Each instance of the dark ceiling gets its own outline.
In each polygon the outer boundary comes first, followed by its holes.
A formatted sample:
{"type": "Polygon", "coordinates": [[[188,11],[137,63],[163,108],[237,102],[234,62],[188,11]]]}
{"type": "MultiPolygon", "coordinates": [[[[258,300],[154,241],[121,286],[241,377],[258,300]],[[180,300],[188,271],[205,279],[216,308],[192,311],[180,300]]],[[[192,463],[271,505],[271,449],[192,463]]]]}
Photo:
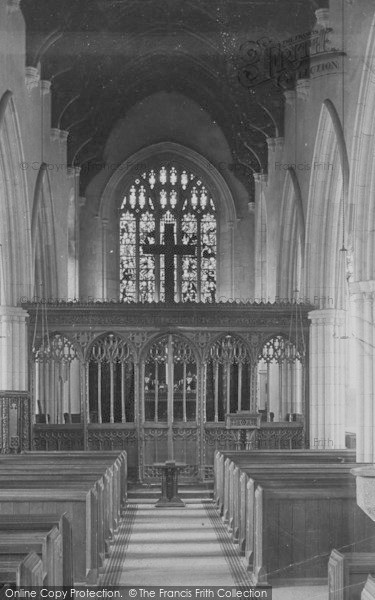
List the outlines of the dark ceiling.
{"type": "Polygon", "coordinates": [[[21,0],[21,7],[26,21],[27,35],[27,65],[34,66],[41,63],[41,78],[52,80],[52,126],[69,131],[68,156],[70,164],[86,166],[81,175],[83,190],[100,165],[106,141],[116,121],[139,101],[157,91],[173,91],[183,93],[204,108],[222,129],[231,148],[234,162],[239,161],[249,166],[249,173],[266,167],[266,137],[282,134],[283,90],[288,84],[269,79],[253,85],[250,80],[238,74],[251,59],[248,43],[267,40],[282,41],[312,29],[315,22],[314,11],[326,4],[313,0],[21,0]]]}

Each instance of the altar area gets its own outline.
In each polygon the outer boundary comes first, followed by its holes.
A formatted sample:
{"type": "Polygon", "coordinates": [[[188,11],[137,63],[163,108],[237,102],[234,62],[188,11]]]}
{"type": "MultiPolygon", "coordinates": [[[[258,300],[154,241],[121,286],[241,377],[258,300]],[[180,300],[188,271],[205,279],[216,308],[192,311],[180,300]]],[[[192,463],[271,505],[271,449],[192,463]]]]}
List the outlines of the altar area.
{"type": "Polygon", "coordinates": [[[309,416],[308,385],[308,312],[312,308],[301,304],[177,303],[98,303],[76,303],[39,305],[33,304],[23,305],[29,315],[30,388],[32,412],[32,447],[38,450],[127,450],[129,477],[143,481],[152,480],[160,475],[155,464],[171,459],[186,465],[181,472],[181,480],[212,480],[215,450],[263,448],[303,448],[308,444],[309,416]],[[247,430],[250,422],[251,436],[247,430]]]}

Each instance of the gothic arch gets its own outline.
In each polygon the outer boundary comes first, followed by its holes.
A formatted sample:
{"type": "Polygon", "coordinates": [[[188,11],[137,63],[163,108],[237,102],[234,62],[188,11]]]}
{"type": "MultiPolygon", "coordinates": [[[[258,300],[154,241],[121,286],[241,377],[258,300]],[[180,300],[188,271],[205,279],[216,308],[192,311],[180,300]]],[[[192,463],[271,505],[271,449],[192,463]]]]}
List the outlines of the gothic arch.
{"type": "Polygon", "coordinates": [[[146,357],[149,350],[154,343],[160,339],[169,335],[176,337],[187,344],[191,347],[197,364],[200,364],[202,358],[198,348],[194,342],[189,338],[180,332],[173,330],[167,330],[162,333],[158,333],[148,339],[144,346],[141,349],[139,355],[139,361],[142,362],[146,357]]]}
{"type": "Polygon", "coordinates": [[[87,347],[85,351],[83,356],[84,362],[88,362],[90,359],[90,355],[94,346],[99,342],[103,340],[109,336],[113,336],[118,339],[129,347],[131,358],[135,362],[137,356],[135,348],[131,342],[125,337],[118,332],[110,331],[106,331],[96,336],[90,343],[87,347]]]}
{"type": "Polygon", "coordinates": [[[29,207],[25,171],[21,169],[24,161],[21,135],[17,112],[12,92],[8,89],[3,95],[0,101],[0,188],[1,192],[0,211],[0,235],[2,271],[4,279],[0,301],[2,305],[16,305],[22,296],[30,297],[34,270],[32,262],[31,241],[31,221],[29,207]],[[17,235],[10,235],[10,232],[17,232],[17,235]]]}
{"type": "Polygon", "coordinates": [[[319,304],[320,308],[341,308],[342,298],[341,294],[343,269],[340,260],[341,256],[343,217],[342,213],[343,203],[345,209],[345,194],[344,181],[348,179],[347,167],[345,162],[346,150],[342,136],[337,137],[338,125],[332,117],[332,103],[326,102],[322,104],[312,163],[306,224],[305,265],[306,265],[304,283],[305,295],[314,303],[319,304]]]}
{"type": "Polygon", "coordinates": [[[210,343],[207,347],[204,352],[204,362],[210,361],[210,353],[212,348],[222,339],[228,336],[230,336],[242,344],[243,344],[250,359],[251,355],[251,349],[248,342],[242,335],[237,332],[232,332],[221,332],[214,336],[210,343]]]}
{"type": "Polygon", "coordinates": [[[354,280],[359,281],[375,280],[375,232],[374,228],[375,210],[375,181],[374,146],[375,126],[374,118],[375,108],[375,17],[374,14],[364,58],[354,126],[353,146],[351,155],[352,173],[349,191],[349,196],[354,205],[350,216],[349,231],[353,232],[354,254],[354,280]]]}
{"type": "Polygon", "coordinates": [[[139,171],[155,159],[158,163],[163,160],[170,162],[174,160],[195,172],[207,184],[214,199],[218,217],[217,224],[218,247],[217,252],[217,266],[218,280],[217,295],[233,296],[233,279],[234,241],[234,225],[236,221],[236,212],[233,196],[225,180],[218,170],[204,157],[191,149],[173,142],[161,142],[142,149],[131,156],[113,173],[106,185],[102,195],[98,212],[98,224],[101,229],[101,255],[103,278],[106,283],[103,290],[104,298],[107,294],[119,296],[117,241],[118,234],[117,213],[118,206],[132,180],[139,171]]]}
{"type": "Polygon", "coordinates": [[[33,258],[35,266],[35,293],[37,297],[58,297],[58,276],[55,225],[53,201],[50,179],[46,164],[43,162],[39,169],[35,185],[31,225],[32,238],[33,258]]]}
{"type": "Polygon", "coordinates": [[[258,200],[255,204],[255,221],[256,225],[255,238],[255,298],[259,301],[266,301],[268,294],[268,230],[267,207],[264,188],[267,181],[267,176],[259,174],[255,174],[254,179],[258,184],[259,195],[258,200]]]}
{"type": "Polygon", "coordinates": [[[303,254],[305,243],[305,225],[301,191],[295,170],[290,166],[286,173],[284,184],[281,214],[279,262],[277,272],[278,276],[277,287],[277,293],[279,297],[293,299],[297,288],[300,293],[301,278],[301,274],[303,266],[303,254]]]}

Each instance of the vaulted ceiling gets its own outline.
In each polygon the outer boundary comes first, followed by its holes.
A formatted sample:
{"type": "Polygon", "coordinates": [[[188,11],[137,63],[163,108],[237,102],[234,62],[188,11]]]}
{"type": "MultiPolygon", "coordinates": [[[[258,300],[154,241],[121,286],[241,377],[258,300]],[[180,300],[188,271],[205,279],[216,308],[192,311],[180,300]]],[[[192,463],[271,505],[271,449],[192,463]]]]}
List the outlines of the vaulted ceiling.
{"type": "Polygon", "coordinates": [[[52,81],[52,126],[69,131],[68,151],[70,165],[92,164],[94,168],[86,169],[82,182],[84,187],[95,173],[94,165],[102,160],[104,147],[114,125],[136,103],[158,91],[170,91],[182,93],[199,104],[222,129],[230,146],[234,160],[249,164],[249,170],[259,171],[266,166],[266,137],[282,135],[283,87],[270,80],[254,85],[238,76],[241,68],[250,58],[248,42],[281,41],[310,30],[315,24],[314,11],[325,4],[319,0],[21,0],[21,7],[26,21],[28,66],[41,66],[41,78],[52,81]]]}

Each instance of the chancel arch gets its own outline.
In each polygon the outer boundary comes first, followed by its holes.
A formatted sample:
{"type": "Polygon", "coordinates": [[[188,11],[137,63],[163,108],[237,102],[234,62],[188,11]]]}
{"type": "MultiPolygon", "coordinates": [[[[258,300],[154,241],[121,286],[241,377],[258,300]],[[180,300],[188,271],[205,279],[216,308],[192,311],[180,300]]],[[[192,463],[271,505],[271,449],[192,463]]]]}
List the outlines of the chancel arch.
{"type": "MultiPolygon", "coordinates": [[[[141,181],[143,173],[148,173],[148,180],[152,171],[160,175],[160,170],[167,167],[170,177],[170,169],[176,169],[179,174],[179,187],[182,204],[187,200],[196,215],[199,206],[194,206],[194,187],[198,191],[199,203],[202,202],[202,189],[207,191],[207,201],[204,211],[206,220],[214,208],[216,219],[216,296],[233,297],[234,224],[237,220],[233,197],[225,180],[216,167],[200,154],[182,145],[170,142],[162,142],[148,147],[138,152],[124,162],[110,178],[102,194],[98,215],[101,226],[102,263],[101,268],[104,284],[103,288],[105,297],[120,298],[120,279],[119,275],[120,255],[120,236],[119,223],[120,213],[125,197],[131,193],[132,186],[137,179],[141,181]],[[186,173],[188,177],[185,190],[183,180],[186,173]],[[191,176],[196,180],[192,181],[191,176]]],[[[199,268],[205,270],[203,256],[199,268]]],[[[189,234],[184,243],[188,243],[189,234]]],[[[168,185],[172,183],[169,176],[168,185]]],[[[185,205],[185,213],[189,212],[185,205]]],[[[189,228],[187,222],[184,228],[189,228]]]]}

